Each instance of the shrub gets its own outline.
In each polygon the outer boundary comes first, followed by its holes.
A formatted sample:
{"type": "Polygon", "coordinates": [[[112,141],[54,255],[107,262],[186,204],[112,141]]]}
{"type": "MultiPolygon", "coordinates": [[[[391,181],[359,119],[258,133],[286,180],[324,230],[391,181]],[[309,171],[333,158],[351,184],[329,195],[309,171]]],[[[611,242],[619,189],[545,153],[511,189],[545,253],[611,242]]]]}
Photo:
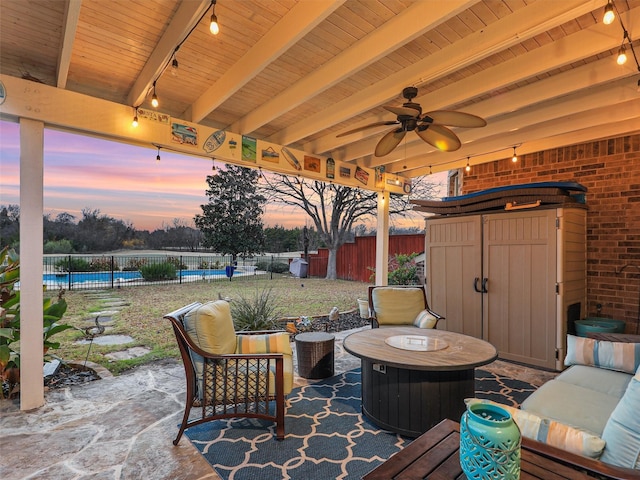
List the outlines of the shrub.
{"type": "Polygon", "coordinates": [[[177,269],[183,270],[188,269],[188,266],[182,263],[178,257],[167,257],[165,262],[172,264],[177,269]]]}
{"type": "MultiPolygon", "coordinates": [[[[89,268],[93,271],[111,271],[112,267],[112,261],[111,257],[101,257],[99,258],[92,258],[89,264],[89,268]]],[[[113,270],[116,271],[119,269],[117,263],[114,258],[113,263],[113,270]]]]}
{"type": "Polygon", "coordinates": [[[77,272],[87,272],[92,270],[89,262],[81,258],[70,257],[72,258],[63,258],[55,262],[56,269],[60,271],[77,272]]]}
{"type": "Polygon", "coordinates": [[[176,267],[172,263],[166,262],[154,263],[145,265],[140,268],[140,272],[145,281],[152,281],[173,280],[177,278],[176,267]]]}
{"type": "Polygon", "coordinates": [[[148,262],[146,258],[132,258],[128,259],[126,264],[123,268],[122,270],[125,271],[136,271],[140,270],[143,266],[147,265],[148,262]]]}
{"type": "Polygon", "coordinates": [[[272,262],[263,260],[256,263],[256,269],[259,270],[276,273],[285,273],[289,271],[289,265],[281,262],[272,262]]]}
{"type": "Polygon", "coordinates": [[[66,239],[55,241],[49,241],[44,244],[43,249],[43,254],[68,254],[73,252],[73,247],[70,241],[66,239]]]}
{"type": "Polygon", "coordinates": [[[272,288],[256,291],[255,297],[249,298],[241,296],[231,302],[231,312],[236,330],[241,331],[271,330],[280,328],[276,320],[281,317],[276,300],[272,294],[272,288]]]}
{"type": "Polygon", "coordinates": [[[389,264],[388,283],[391,285],[415,285],[420,283],[418,275],[418,269],[414,259],[419,254],[415,253],[410,254],[397,254],[393,257],[389,259],[389,264]]]}

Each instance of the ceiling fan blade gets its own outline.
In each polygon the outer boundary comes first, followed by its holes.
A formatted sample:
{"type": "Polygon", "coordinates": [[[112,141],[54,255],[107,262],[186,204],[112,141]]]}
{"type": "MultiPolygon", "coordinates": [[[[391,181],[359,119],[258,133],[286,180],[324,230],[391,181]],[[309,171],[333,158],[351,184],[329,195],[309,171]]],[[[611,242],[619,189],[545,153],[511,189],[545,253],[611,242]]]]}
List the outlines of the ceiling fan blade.
{"type": "Polygon", "coordinates": [[[432,124],[469,128],[486,126],[487,122],[483,118],[467,113],[455,111],[441,110],[437,111],[427,112],[421,119],[430,123],[429,119],[433,120],[432,124]]]}
{"type": "Polygon", "coordinates": [[[419,117],[421,110],[414,108],[402,106],[403,107],[389,106],[384,105],[384,108],[393,113],[399,116],[401,115],[404,116],[419,117]]]}
{"type": "Polygon", "coordinates": [[[421,139],[442,151],[453,151],[458,150],[461,146],[461,142],[454,132],[447,128],[440,125],[429,124],[420,126],[415,130],[421,139]]]}
{"type": "Polygon", "coordinates": [[[404,130],[393,129],[383,136],[376,146],[374,155],[379,158],[388,154],[395,149],[397,145],[401,142],[404,137],[406,133],[404,130]]]}
{"type": "Polygon", "coordinates": [[[395,121],[383,121],[377,122],[350,130],[337,134],[336,137],[341,137],[345,136],[361,131],[371,128],[379,126],[392,125],[399,124],[399,122],[395,121]]]}

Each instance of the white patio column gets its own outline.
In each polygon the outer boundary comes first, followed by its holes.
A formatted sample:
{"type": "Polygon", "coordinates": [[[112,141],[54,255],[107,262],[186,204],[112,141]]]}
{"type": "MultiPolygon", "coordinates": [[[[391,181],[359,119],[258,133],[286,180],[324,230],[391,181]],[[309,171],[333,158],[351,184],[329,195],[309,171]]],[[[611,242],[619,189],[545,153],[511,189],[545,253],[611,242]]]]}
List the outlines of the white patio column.
{"type": "Polygon", "coordinates": [[[20,119],[20,295],[21,327],[20,348],[21,352],[20,385],[20,410],[30,410],[44,405],[43,362],[43,187],[44,123],[39,121],[20,119]]]}
{"type": "Polygon", "coordinates": [[[377,203],[377,223],[376,248],[375,284],[384,286],[388,284],[388,268],[389,222],[389,210],[390,196],[388,191],[378,192],[377,203]]]}

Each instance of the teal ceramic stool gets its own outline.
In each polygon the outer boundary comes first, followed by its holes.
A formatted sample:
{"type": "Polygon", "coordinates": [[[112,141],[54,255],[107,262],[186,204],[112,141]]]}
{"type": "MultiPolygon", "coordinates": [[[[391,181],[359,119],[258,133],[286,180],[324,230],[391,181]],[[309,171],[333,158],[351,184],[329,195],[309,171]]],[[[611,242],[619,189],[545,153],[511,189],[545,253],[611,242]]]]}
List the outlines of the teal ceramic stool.
{"type": "Polygon", "coordinates": [[[520,478],[520,454],[521,436],[518,426],[507,411],[495,405],[478,403],[468,406],[461,419],[460,426],[460,461],[463,471],[469,480],[516,480],[520,478]]]}

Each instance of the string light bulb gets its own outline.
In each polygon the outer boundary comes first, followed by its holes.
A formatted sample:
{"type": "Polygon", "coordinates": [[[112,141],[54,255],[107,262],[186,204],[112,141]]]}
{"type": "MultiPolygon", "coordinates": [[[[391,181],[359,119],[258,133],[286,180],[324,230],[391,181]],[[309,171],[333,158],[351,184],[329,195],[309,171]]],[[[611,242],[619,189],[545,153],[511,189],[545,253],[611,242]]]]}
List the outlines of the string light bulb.
{"type": "Polygon", "coordinates": [[[138,120],[138,109],[136,106],[134,116],[132,122],[132,127],[135,128],[137,127],[139,123],[138,120]]]}
{"type": "Polygon", "coordinates": [[[156,81],[154,81],[153,84],[153,91],[151,103],[154,108],[157,108],[159,105],[158,96],[157,98],[156,89],[156,81]]]}
{"type": "Polygon", "coordinates": [[[357,200],[361,200],[362,197],[360,189],[358,188],[356,192],[355,196],[357,200]]]}
{"type": "Polygon", "coordinates": [[[469,161],[470,157],[467,157],[467,164],[465,168],[466,173],[471,171],[471,167],[469,161]]]}
{"type": "Polygon", "coordinates": [[[609,0],[606,6],[605,6],[603,18],[603,23],[606,25],[610,25],[615,19],[615,15],[612,2],[609,0]]]}
{"type": "Polygon", "coordinates": [[[160,154],[160,148],[161,147],[157,146],[157,151],[156,162],[160,162],[161,159],[160,154]]]}
{"type": "Polygon", "coordinates": [[[173,76],[177,76],[178,70],[179,65],[177,59],[174,57],[172,61],[171,70],[171,75],[173,76]]]}
{"type": "Polygon", "coordinates": [[[511,159],[513,163],[517,163],[518,159],[516,152],[516,146],[514,146],[513,149],[513,154],[512,159],[511,159]]]}
{"type": "Polygon", "coordinates": [[[210,30],[211,34],[216,35],[219,33],[219,26],[216,14],[215,15],[215,10],[216,0],[212,0],[211,4],[212,6],[212,13],[210,21],[210,30]]]}
{"type": "Polygon", "coordinates": [[[618,53],[617,60],[616,60],[618,65],[624,65],[627,61],[626,49],[623,43],[619,48],[618,53]]]}

